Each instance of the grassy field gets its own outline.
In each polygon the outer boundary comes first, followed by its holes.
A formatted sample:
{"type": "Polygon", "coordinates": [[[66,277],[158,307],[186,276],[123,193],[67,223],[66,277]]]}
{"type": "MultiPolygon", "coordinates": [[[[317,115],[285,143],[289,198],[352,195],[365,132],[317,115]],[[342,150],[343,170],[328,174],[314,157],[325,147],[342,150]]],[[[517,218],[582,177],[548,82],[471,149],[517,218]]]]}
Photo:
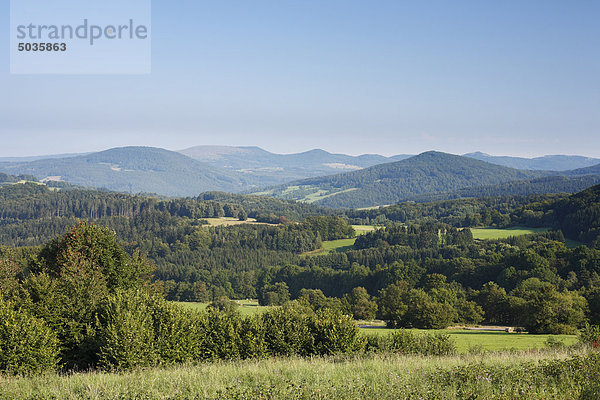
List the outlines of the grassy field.
{"type": "Polygon", "coordinates": [[[209,223],[210,226],[232,226],[245,224],[264,225],[272,225],[267,223],[257,222],[256,219],[250,218],[244,221],[240,221],[240,220],[236,218],[226,217],[219,218],[205,218],[209,223]]]}
{"type": "MultiPolygon", "coordinates": [[[[547,348],[546,342],[550,336],[562,342],[566,345],[574,345],[577,341],[577,336],[573,335],[535,335],[523,333],[521,334],[500,332],[457,329],[445,329],[443,330],[413,330],[420,332],[438,332],[450,335],[455,344],[459,353],[465,353],[476,350],[494,351],[511,350],[532,350],[547,348]]],[[[387,335],[393,333],[394,329],[376,328],[363,328],[361,332],[371,335],[387,335]]]]}
{"type": "MultiPolygon", "coordinates": [[[[518,236],[549,231],[549,228],[536,228],[516,227],[511,228],[502,229],[488,228],[471,228],[474,239],[484,240],[488,239],[492,240],[497,239],[503,239],[514,236],[518,236]]],[[[566,239],[565,244],[567,248],[575,248],[584,244],[583,243],[570,239],[566,239]]]]}
{"type": "Polygon", "coordinates": [[[379,228],[379,227],[371,225],[352,225],[357,235],[366,234],[366,233],[374,231],[379,228]]]}
{"type": "MultiPolygon", "coordinates": [[[[347,400],[373,398],[380,400],[395,399],[569,399],[579,398],[583,390],[591,383],[577,367],[569,373],[562,373],[572,368],[571,353],[563,351],[518,352],[440,357],[385,355],[374,355],[321,358],[291,358],[210,363],[195,365],[145,369],[120,374],[94,372],[63,375],[51,374],[35,377],[0,377],[0,399],[208,399],[342,399],[347,400]],[[553,368],[541,368],[538,364],[552,362],[553,368]]],[[[583,365],[595,374],[593,361],[583,365]]]]}
{"type": "MultiPolygon", "coordinates": [[[[321,248],[313,251],[302,254],[305,256],[310,256],[327,254],[333,252],[344,252],[352,249],[356,238],[352,238],[350,239],[342,239],[330,241],[324,241],[321,248]]],[[[355,230],[357,236],[362,235],[377,229],[377,226],[367,225],[352,225],[355,230]]]]}
{"type": "Polygon", "coordinates": [[[489,239],[503,239],[514,236],[518,236],[549,231],[549,228],[537,228],[515,227],[503,229],[487,228],[471,228],[474,239],[478,239],[482,240],[489,239]]]}

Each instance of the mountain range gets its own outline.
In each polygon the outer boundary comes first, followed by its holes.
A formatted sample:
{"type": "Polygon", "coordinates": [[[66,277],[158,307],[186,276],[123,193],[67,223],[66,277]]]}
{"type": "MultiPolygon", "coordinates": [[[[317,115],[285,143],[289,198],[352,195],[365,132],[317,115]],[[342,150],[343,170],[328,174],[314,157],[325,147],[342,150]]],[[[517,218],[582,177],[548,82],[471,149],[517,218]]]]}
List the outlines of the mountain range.
{"type": "Polygon", "coordinates": [[[600,164],[600,159],[580,156],[568,155],[548,155],[541,157],[531,158],[527,158],[504,156],[494,156],[479,152],[465,154],[464,156],[495,164],[518,169],[533,170],[565,171],[589,167],[600,164]]]}
{"type": "Polygon", "coordinates": [[[432,151],[415,156],[403,154],[391,157],[376,155],[353,156],[329,153],[319,149],[295,154],[276,154],[254,147],[198,146],[176,152],[153,147],[124,147],[88,154],[39,157],[0,162],[0,172],[14,176],[32,176],[41,181],[60,181],[75,185],[132,193],[150,193],[168,196],[196,196],[203,192],[218,191],[233,193],[251,193],[307,202],[329,207],[367,207],[391,204],[406,200],[423,201],[427,199],[468,197],[485,195],[575,192],[600,182],[600,163],[587,165],[598,160],[576,156],[549,156],[536,159],[522,159],[515,157],[496,157],[478,153],[461,156],[432,151]],[[528,160],[527,169],[499,166],[499,162],[524,163],[528,160]],[[543,165],[554,167],[554,171],[540,169],[543,165]],[[565,166],[579,167],[565,172],[565,166]],[[493,162],[483,161],[476,158],[486,158],[493,162]]]}

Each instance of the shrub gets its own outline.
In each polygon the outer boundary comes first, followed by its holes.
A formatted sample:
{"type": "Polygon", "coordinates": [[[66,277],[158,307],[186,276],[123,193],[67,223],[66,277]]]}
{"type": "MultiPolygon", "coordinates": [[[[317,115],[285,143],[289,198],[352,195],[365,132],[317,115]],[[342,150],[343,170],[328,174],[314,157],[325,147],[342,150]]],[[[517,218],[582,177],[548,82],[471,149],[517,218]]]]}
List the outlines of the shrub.
{"type": "Polygon", "coordinates": [[[311,316],[310,323],[310,328],[313,339],[313,345],[312,354],[323,355],[329,355],[341,353],[350,353],[364,350],[366,344],[366,340],[361,334],[357,325],[350,316],[344,315],[339,312],[324,309],[311,316]]]}
{"type": "Polygon", "coordinates": [[[156,352],[160,363],[169,364],[187,362],[202,359],[201,346],[206,338],[206,320],[202,314],[186,310],[180,306],[166,302],[163,298],[152,297],[151,301],[152,317],[153,321],[156,352]]]}
{"type": "Polygon", "coordinates": [[[203,325],[200,329],[199,333],[202,339],[200,344],[198,342],[200,358],[205,359],[227,359],[232,360],[241,358],[241,352],[240,350],[242,346],[240,333],[242,332],[242,319],[239,314],[222,312],[213,308],[208,308],[203,321],[203,325]]]}
{"type": "Polygon", "coordinates": [[[449,335],[438,333],[416,333],[401,329],[388,336],[382,337],[372,336],[368,337],[367,350],[379,352],[391,352],[408,355],[423,355],[432,356],[451,355],[456,353],[455,343],[451,340],[449,335]]]}
{"type": "Polygon", "coordinates": [[[58,365],[59,345],[55,333],[41,320],[36,318],[21,310],[15,310],[10,303],[4,303],[0,298],[0,372],[12,374],[35,374],[55,370],[58,365]]]}
{"type": "Polygon", "coordinates": [[[155,344],[155,333],[149,294],[139,290],[137,291],[120,291],[108,297],[101,308],[100,315],[100,327],[98,337],[100,344],[100,366],[110,370],[124,370],[136,367],[156,365],[159,357],[155,344]]]}
{"type": "Polygon", "coordinates": [[[288,304],[287,305],[270,310],[262,314],[259,319],[264,328],[265,342],[269,353],[276,356],[301,355],[309,355],[313,347],[313,337],[309,327],[309,319],[310,309],[288,304]]]}
{"type": "Polygon", "coordinates": [[[590,345],[595,348],[600,347],[600,326],[594,325],[586,324],[579,334],[579,342],[586,345],[590,345]]]}

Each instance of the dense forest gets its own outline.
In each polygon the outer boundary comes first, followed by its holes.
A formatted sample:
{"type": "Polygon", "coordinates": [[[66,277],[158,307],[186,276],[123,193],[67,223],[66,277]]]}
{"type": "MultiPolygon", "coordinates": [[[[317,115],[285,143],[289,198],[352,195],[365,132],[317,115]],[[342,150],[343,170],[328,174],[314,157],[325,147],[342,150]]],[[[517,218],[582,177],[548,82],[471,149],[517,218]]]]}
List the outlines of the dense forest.
{"type": "Polygon", "coordinates": [[[85,190],[53,190],[38,184],[8,185],[0,189],[0,241],[5,247],[0,250],[4,274],[22,279],[47,259],[40,247],[84,220],[109,228],[130,258],[142,253],[152,264],[152,286],[169,300],[212,301],[222,298],[258,298],[262,304],[281,305],[295,298],[314,309],[335,309],[363,319],[382,318],[391,326],[431,328],[460,324],[488,323],[521,326],[533,332],[571,332],[588,321],[600,322],[600,253],[597,249],[600,221],[600,185],[575,195],[511,196],[422,203],[405,203],[377,209],[340,211],[334,216],[331,211],[309,205],[255,196],[229,195],[215,192],[188,199],[164,199],[85,190]],[[535,235],[501,240],[474,240],[468,228],[480,226],[510,227],[520,225],[546,227],[553,231],[535,235]],[[380,228],[357,238],[351,250],[311,256],[325,241],[353,237],[356,233],[350,224],[378,224],[380,228]],[[210,226],[205,219],[225,216],[242,221],[250,217],[265,222],[232,226],[210,226]],[[588,245],[567,249],[565,236],[588,245]]]}

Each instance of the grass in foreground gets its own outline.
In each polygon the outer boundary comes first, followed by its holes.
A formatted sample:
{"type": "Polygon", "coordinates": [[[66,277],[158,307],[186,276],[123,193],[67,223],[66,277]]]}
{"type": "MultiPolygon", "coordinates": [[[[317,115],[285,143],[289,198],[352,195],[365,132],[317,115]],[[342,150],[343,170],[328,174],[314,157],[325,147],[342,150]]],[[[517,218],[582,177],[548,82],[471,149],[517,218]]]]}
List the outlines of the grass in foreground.
{"type": "Polygon", "coordinates": [[[577,399],[590,383],[585,375],[598,369],[597,360],[569,359],[574,354],[562,351],[493,353],[482,356],[424,357],[391,355],[368,355],[360,357],[316,358],[304,359],[296,358],[207,363],[196,366],[185,366],[147,369],[122,374],[100,373],[95,372],[60,376],[55,374],[26,378],[0,377],[0,399],[236,399],[354,399],[375,398],[379,400],[392,399],[512,399],[516,398],[539,399],[577,399]]]}

